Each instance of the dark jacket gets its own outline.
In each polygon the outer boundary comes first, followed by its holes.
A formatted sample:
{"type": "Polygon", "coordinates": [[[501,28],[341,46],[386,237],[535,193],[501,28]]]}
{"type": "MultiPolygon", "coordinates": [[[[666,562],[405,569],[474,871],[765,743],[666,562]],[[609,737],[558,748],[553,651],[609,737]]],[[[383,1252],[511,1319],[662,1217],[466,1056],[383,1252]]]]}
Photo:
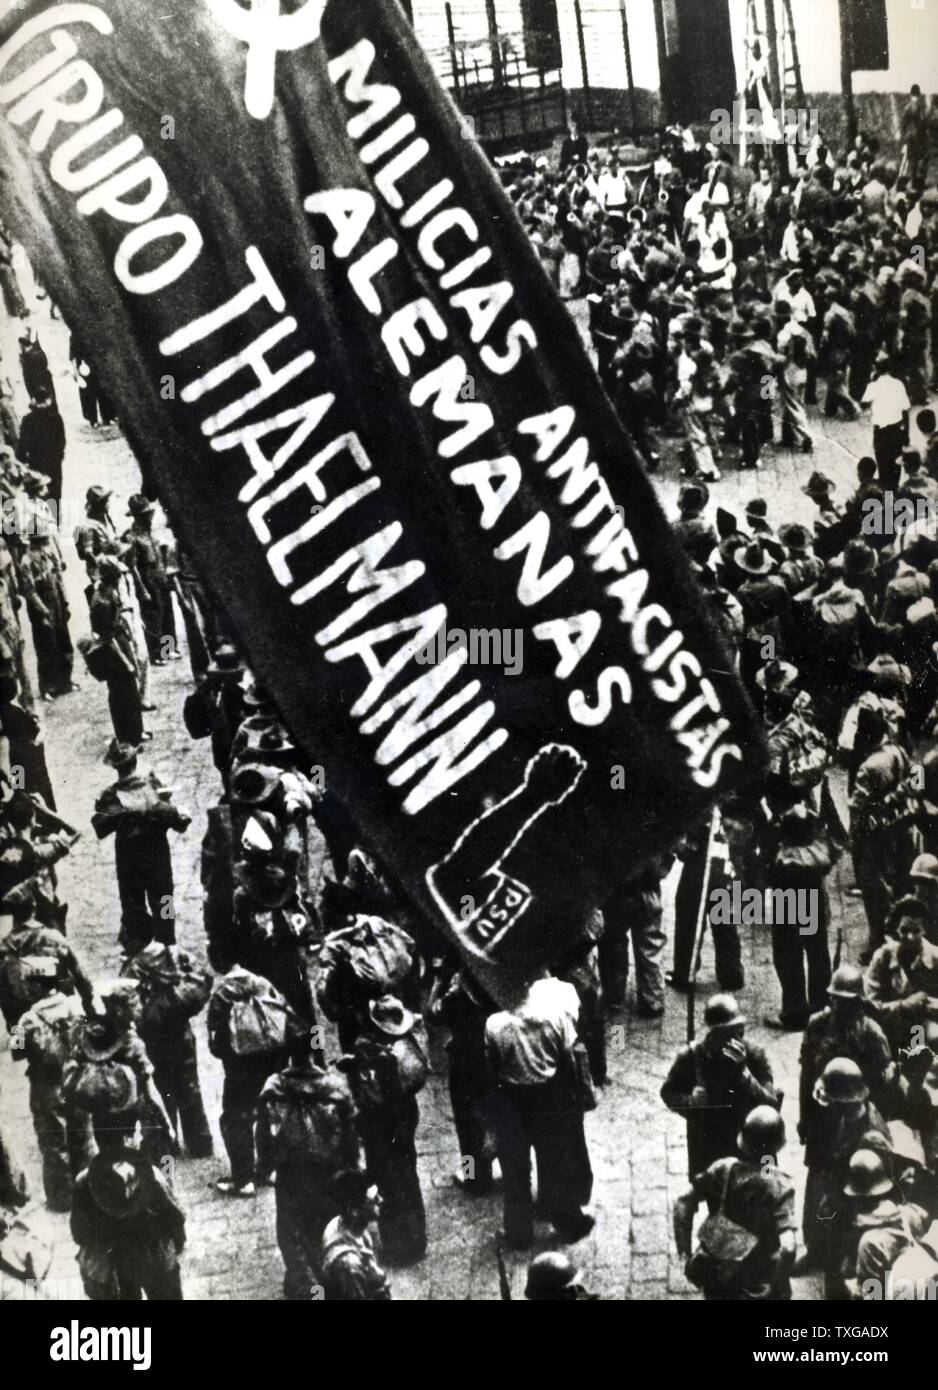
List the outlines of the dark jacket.
{"type": "Polygon", "coordinates": [[[744,1040],[745,1058],[740,1068],[727,1064],[720,1051],[715,1052],[706,1046],[706,1039],[700,1039],[679,1050],[661,1090],[661,1098],[669,1109],[684,1116],[687,1122],[689,1172],[692,1178],[717,1160],[734,1154],[741,1124],[750,1110],[761,1104],[780,1109],[783,1092],[775,1086],[771,1067],[764,1050],[744,1040]]]}
{"type": "Polygon", "coordinates": [[[867,1013],[863,1004],[849,1015],[836,1015],[829,1006],[810,1017],[803,1036],[800,1054],[800,1126],[802,1138],[806,1141],[817,1127],[820,1108],[813,1097],[814,1086],[828,1062],[838,1057],[850,1058],[859,1067],[874,1099],[881,1095],[891,1068],[892,1056],[889,1042],[879,1023],[867,1013]]]}
{"type": "Polygon", "coordinates": [[[97,838],[102,839],[113,833],[118,847],[128,846],[132,841],[144,841],[156,835],[162,836],[169,829],[185,830],[190,822],[171,802],[160,797],[161,784],[154,774],[136,772],[130,776],[121,778],[101,794],[96,801],[92,822],[97,838]]]}
{"type": "Polygon", "coordinates": [[[40,407],[32,406],[21,423],[17,457],[30,468],[51,478],[60,479],[66,444],[65,427],[61,416],[54,405],[40,407]]]}

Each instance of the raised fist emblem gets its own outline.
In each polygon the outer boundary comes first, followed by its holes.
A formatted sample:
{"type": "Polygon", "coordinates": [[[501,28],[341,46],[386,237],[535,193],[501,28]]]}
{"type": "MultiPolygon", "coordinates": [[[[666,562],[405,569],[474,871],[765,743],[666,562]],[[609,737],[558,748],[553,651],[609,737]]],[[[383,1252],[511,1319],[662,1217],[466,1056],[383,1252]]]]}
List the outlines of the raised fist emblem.
{"type": "Polygon", "coordinates": [[[549,808],[558,806],[572,794],[587,768],[586,760],[572,747],[551,743],[539,748],[527,763],[523,781],[499,802],[490,806],[464,830],[448,853],[427,871],[426,880],[431,893],[452,926],[475,953],[490,952],[534,902],[536,891],[513,875],[505,865],[515,848],[549,808]],[[459,909],[467,901],[473,906],[468,916],[459,909]]]}
{"type": "Polygon", "coordinates": [[[206,0],[210,11],[225,30],[247,46],[245,85],[245,107],[254,119],[266,119],[273,110],[277,56],[280,52],[295,51],[312,43],[319,37],[321,18],[327,0],[307,0],[292,14],[281,13],[281,0],[249,0],[248,9],[238,0],[206,0]]]}
{"type": "Polygon", "coordinates": [[[548,744],[539,750],[529,762],[526,769],[526,777],[529,788],[547,804],[558,805],[574,790],[584,770],[583,760],[572,748],[556,744],[548,744]]]}

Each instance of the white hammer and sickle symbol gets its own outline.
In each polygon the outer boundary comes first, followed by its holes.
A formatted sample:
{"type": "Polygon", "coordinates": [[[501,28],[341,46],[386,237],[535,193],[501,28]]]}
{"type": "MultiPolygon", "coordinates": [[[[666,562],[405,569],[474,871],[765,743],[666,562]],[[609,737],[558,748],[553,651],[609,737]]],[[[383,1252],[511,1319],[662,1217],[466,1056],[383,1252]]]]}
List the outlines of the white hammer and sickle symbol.
{"type": "Polygon", "coordinates": [[[247,45],[245,92],[245,105],[249,114],[256,119],[265,119],[271,114],[274,101],[277,54],[281,52],[295,51],[312,43],[319,37],[322,13],[325,7],[325,0],[308,0],[293,14],[281,14],[281,0],[250,0],[250,8],[246,10],[239,0],[208,0],[209,8],[218,22],[237,39],[247,45]]]}

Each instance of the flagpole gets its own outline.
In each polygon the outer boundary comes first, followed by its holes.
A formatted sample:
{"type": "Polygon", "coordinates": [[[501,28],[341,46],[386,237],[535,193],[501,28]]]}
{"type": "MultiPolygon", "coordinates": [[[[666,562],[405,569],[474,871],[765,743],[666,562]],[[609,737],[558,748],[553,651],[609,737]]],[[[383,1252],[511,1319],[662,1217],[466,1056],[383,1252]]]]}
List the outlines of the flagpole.
{"type": "Polygon", "coordinates": [[[687,1043],[693,1042],[695,1034],[695,1017],[696,983],[701,964],[704,935],[707,923],[706,909],[711,872],[712,851],[715,837],[718,808],[714,806],[711,816],[708,833],[703,879],[695,927],[695,939],[687,992],[687,1043]]]}

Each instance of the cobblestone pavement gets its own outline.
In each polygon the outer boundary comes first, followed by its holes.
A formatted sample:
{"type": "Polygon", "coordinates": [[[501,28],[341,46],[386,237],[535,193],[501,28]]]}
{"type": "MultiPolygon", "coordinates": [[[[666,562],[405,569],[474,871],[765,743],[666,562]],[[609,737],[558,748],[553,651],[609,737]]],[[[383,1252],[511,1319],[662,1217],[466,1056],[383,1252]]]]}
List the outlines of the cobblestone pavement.
{"type": "MultiPolygon", "coordinates": [[[[587,1284],[607,1299],[649,1300],[698,1296],[685,1281],[669,1235],[672,1201],[687,1183],[682,1123],[663,1109],[657,1095],[671,1057],[685,1039],[685,997],[669,993],[665,1018],[647,1022],[626,1011],[610,1019],[610,1081],[586,1126],[595,1174],[595,1230],[574,1248],[587,1284]]],[[[69,932],[97,978],[116,972],[118,916],[111,844],[96,842],[88,824],[95,797],[112,777],[101,761],[110,733],[104,687],[90,679],[78,660],[75,673],[83,689],[49,706],[45,717],[50,767],[61,813],[85,833],[61,871],[61,892],[70,904],[69,932]]],[[[217,1124],[221,1086],[221,1069],[207,1051],[203,1017],[198,1026],[199,1061],[218,1156],[213,1160],[179,1162],[175,1182],[188,1217],[188,1243],[182,1271],[188,1299],[279,1299],[282,1273],[275,1238],[273,1191],[263,1188],[253,1201],[233,1201],[216,1194],[213,1184],[226,1170],[217,1124]]],[[[434,1040],[433,1076],[421,1098],[420,1165],[428,1210],[429,1252],[419,1266],[391,1272],[395,1298],[476,1300],[499,1298],[494,1237],[500,1223],[499,1196],[467,1199],[450,1182],[459,1158],[448,1108],[442,1047],[434,1040]]],[[[153,738],[146,759],[195,816],[187,834],[173,837],[179,941],[198,956],[203,954],[198,863],[206,808],[217,797],[217,781],[207,743],[190,741],[180,718],[189,667],[180,662],[152,672],[153,738]]],[[[767,499],[770,520],[811,520],[812,507],[800,489],[815,466],[835,477],[841,499],[854,487],[855,458],[869,449],[869,424],[817,423],[817,452],[813,458],[769,449],[762,473],[738,474],[730,463],[723,481],[710,487],[715,500],[739,512],[756,492],[767,499]]],[[[54,369],[69,442],[65,468],[66,501],[80,516],[85,489],[94,481],[113,489],[114,520],[123,527],[127,497],[140,486],[134,460],[116,428],[93,432],[80,418],[77,389],[69,371],[66,331],[38,305],[40,334],[54,369]]],[[[744,929],[748,987],[741,997],[756,1041],[766,1045],[786,1097],[784,1112],[790,1137],[795,1134],[798,1037],[768,1033],[760,1019],[779,1004],[767,932],[744,929]]],[[[29,1173],[34,1194],[41,1193],[36,1146],[28,1113],[26,1079],[5,1048],[0,1053],[0,1087],[5,1127],[29,1173]]],[[[64,1280],[61,1296],[76,1297],[80,1291],[66,1217],[43,1213],[40,1220],[55,1248],[51,1279],[64,1280]]],[[[857,901],[847,896],[849,866],[840,867],[832,884],[834,919],[845,922],[845,960],[856,960],[862,938],[857,901]]],[[[83,572],[70,540],[65,544],[74,639],[88,632],[83,572]]],[[[675,513],[676,467],[666,459],[659,488],[669,514],[675,513]]],[[[798,1142],[790,1143],[781,1163],[804,1189],[798,1142]]],[[[524,1257],[509,1256],[515,1297],[522,1297],[524,1257]]],[[[704,956],[700,996],[714,989],[709,949],[704,956]]],[[[818,1298],[817,1284],[797,1280],[796,1298],[818,1298]]],[[[8,324],[1,343],[5,354],[16,346],[8,324]]],[[[666,893],[666,920],[670,932],[673,878],[666,893]]],[[[538,1247],[552,1244],[545,1231],[538,1247]]]]}

